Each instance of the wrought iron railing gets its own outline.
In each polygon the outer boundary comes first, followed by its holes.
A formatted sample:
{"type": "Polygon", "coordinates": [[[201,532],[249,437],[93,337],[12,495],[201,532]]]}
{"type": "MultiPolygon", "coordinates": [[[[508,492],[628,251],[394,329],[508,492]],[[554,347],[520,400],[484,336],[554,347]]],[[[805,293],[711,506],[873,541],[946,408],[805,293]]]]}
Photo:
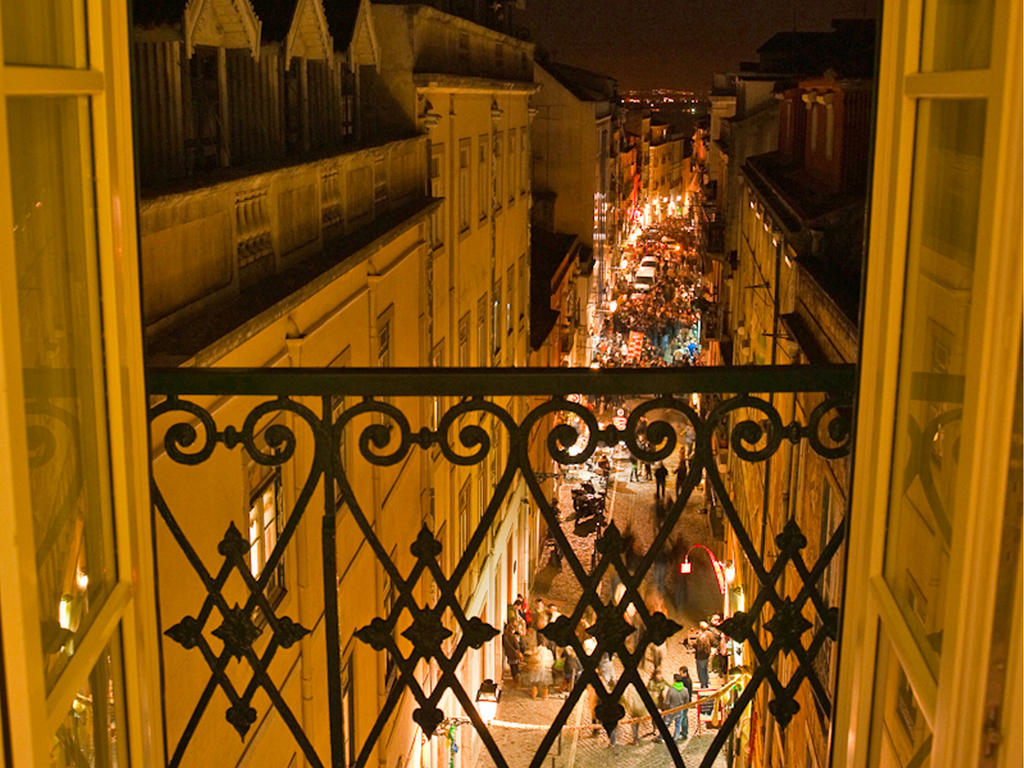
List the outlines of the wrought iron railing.
{"type": "Polygon", "coordinates": [[[841,547],[845,526],[841,523],[812,564],[804,561],[805,535],[792,519],[776,538],[776,556],[771,565],[746,528],[751,512],[739,509],[722,477],[714,454],[723,436],[735,462],[759,463],[771,458],[787,440],[831,461],[850,455],[853,366],[796,366],[624,370],[514,369],[170,369],[149,371],[150,419],[160,460],[179,469],[204,464],[218,451],[238,452],[256,465],[276,469],[297,461],[299,443],[306,445],[295,498],[257,568],[253,567],[252,542],[231,522],[224,532],[203,530],[202,515],[184,525],[169,497],[182,498],[155,470],[152,490],[156,533],[173,541],[172,547],[158,547],[158,572],[167,574],[165,559],[181,558],[202,583],[205,599],[184,611],[161,606],[162,631],[171,641],[203,659],[209,675],[187,717],[167,728],[167,765],[181,766],[201,725],[222,717],[244,738],[257,718],[253,698],[262,690],[312,766],[368,765],[387,722],[406,694],[416,703],[411,716],[428,738],[436,733],[456,701],[497,767],[510,766],[459,677],[459,661],[495,638],[501,629],[467,613],[458,588],[469,575],[514,483],[522,481],[578,585],[578,602],[541,632],[551,643],[573,649],[583,669],[529,762],[539,768],[583,695],[596,696],[595,717],[609,730],[626,716],[620,700],[633,685],[676,767],[685,763],[639,672],[649,645],[660,645],[682,628],[663,611],[648,608],[640,589],[697,487],[703,482],[712,488],[758,590],[746,610],[736,611],[720,628],[749,649],[749,678],[700,762],[711,767],[759,689],[770,688],[770,710],[783,728],[799,708],[796,692],[805,682],[825,708],[830,698],[814,660],[826,639],[838,639],[838,610],[820,594],[821,577],[841,547]],[[592,563],[580,562],[541,480],[551,475],[551,461],[563,466],[584,464],[599,446],[624,446],[633,457],[653,463],[669,458],[687,434],[693,455],[677,496],[663,512],[647,551],[630,559],[622,531],[612,521],[598,538],[592,563]],[[409,542],[413,565],[403,573],[381,540],[370,500],[358,497],[352,480],[367,467],[395,467],[417,453],[464,467],[487,464],[495,451],[502,457],[490,499],[471,535],[445,568],[443,546],[429,520],[409,542]],[[312,627],[279,612],[270,584],[303,519],[318,514],[326,649],[322,663],[327,682],[330,730],[329,747],[316,748],[283,695],[271,665],[276,654],[307,637],[312,627]],[[347,744],[338,611],[351,596],[339,591],[336,530],[342,515],[350,515],[396,593],[386,612],[360,627],[354,637],[392,660],[395,673],[375,720],[356,745],[347,744]],[[615,423],[601,424],[576,395],[632,397],[633,406],[615,423]],[[821,393],[805,423],[786,422],[773,402],[777,393],[821,393]],[[598,674],[603,654],[617,656],[623,671],[609,688],[598,674]],[[244,417],[222,424],[215,413],[226,402],[244,403],[244,417]],[[797,665],[787,681],[779,679],[776,660],[791,653],[797,665]],[[244,601],[231,604],[224,585],[241,578],[244,601]],[[417,409],[412,398],[444,398],[450,407],[417,409]],[[602,594],[606,575],[623,585],[615,597],[602,594]],[[218,690],[230,704],[224,715],[210,709],[218,690]],[[420,662],[436,664],[437,680],[425,682],[420,662]],[[794,597],[782,587],[787,572],[801,585],[794,597]],[[819,615],[816,631],[804,616],[808,605],[819,615]],[[700,409],[692,394],[714,395],[700,409]],[[434,598],[423,599],[428,579],[435,585],[434,598]],[[211,560],[210,537],[221,537],[211,560]],[[539,451],[548,465],[534,466],[539,451]],[[395,634],[402,622],[402,648],[395,634]]]}

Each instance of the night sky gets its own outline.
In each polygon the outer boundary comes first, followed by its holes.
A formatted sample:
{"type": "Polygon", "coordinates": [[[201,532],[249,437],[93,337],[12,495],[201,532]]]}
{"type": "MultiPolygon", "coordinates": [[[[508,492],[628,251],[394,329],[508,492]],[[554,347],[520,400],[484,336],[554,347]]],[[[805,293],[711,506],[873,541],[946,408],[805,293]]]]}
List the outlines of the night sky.
{"type": "Polygon", "coordinates": [[[756,48],[776,32],[797,29],[803,31],[828,31],[831,19],[876,16],[876,0],[671,0],[527,0],[526,20],[538,45],[551,51],[556,61],[593,70],[617,78],[621,89],[665,87],[707,92],[714,72],[737,71],[740,60],[756,60],[756,48]]]}

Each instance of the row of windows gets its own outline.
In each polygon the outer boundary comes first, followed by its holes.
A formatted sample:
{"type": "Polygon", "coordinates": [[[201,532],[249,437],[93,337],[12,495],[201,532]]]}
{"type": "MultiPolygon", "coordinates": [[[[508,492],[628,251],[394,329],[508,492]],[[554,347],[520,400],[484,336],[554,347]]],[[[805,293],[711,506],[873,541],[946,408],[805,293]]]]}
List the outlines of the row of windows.
{"type": "MultiPolygon", "coordinates": [[[[460,139],[458,145],[458,232],[468,232],[473,220],[473,201],[472,178],[474,159],[476,167],[476,220],[479,227],[487,221],[491,212],[500,210],[506,201],[510,207],[515,205],[517,198],[526,195],[530,186],[530,161],[528,128],[522,127],[478,136],[475,141],[469,137],[460,139]]],[[[445,145],[438,144],[431,147],[430,176],[432,196],[442,199],[445,195],[444,173],[445,145]]],[[[444,206],[432,218],[431,246],[438,247],[444,243],[444,206]]]]}
{"type": "MultiPolygon", "coordinates": [[[[526,258],[524,254],[519,257],[516,265],[508,265],[503,278],[499,277],[495,281],[490,298],[485,294],[478,299],[476,313],[477,366],[511,364],[515,362],[511,339],[516,329],[515,309],[518,290],[519,298],[518,330],[525,331],[526,306],[526,258]],[[502,349],[507,350],[507,354],[502,358],[502,349]]],[[[456,364],[461,367],[468,367],[472,364],[470,357],[470,339],[471,313],[467,311],[460,318],[458,324],[458,343],[456,364]]]]}

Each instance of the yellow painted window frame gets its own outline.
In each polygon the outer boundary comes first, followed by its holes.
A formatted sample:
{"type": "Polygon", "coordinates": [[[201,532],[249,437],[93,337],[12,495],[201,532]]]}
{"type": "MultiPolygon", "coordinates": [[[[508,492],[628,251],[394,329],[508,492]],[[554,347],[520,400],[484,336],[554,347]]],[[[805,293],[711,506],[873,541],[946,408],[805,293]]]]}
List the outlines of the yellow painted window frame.
{"type": "MultiPolygon", "coordinates": [[[[884,632],[905,672],[933,736],[931,768],[953,768],[980,754],[984,716],[977,681],[987,667],[998,567],[996,537],[1005,511],[1005,491],[1011,426],[1021,324],[1021,0],[995,0],[993,41],[987,70],[922,72],[918,64],[926,24],[924,0],[883,4],[869,254],[864,317],[852,512],[833,759],[835,768],[867,766],[879,631],[884,632]],[[947,579],[951,590],[944,613],[945,637],[938,675],[933,677],[883,576],[903,301],[917,107],[921,99],[970,99],[986,99],[987,114],[976,252],[993,254],[988,260],[979,258],[971,321],[972,336],[968,362],[958,486],[954,503],[959,509],[947,579]]],[[[1020,591],[1015,602],[1016,658],[1010,666],[1020,670],[1020,591]]],[[[1004,753],[1001,765],[1020,765],[1019,729],[1013,753],[1004,753]]],[[[1006,704],[1020,713],[1020,686],[1006,704]]]]}
{"type": "MultiPolygon", "coordinates": [[[[9,749],[14,768],[48,765],[53,735],[108,644],[120,631],[124,680],[126,749],[131,765],[142,766],[164,751],[160,723],[159,656],[151,549],[146,410],[142,349],[129,69],[129,23],[126,3],[103,0],[83,0],[89,69],[0,65],[0,254],[14,254],[10,164],[8,156],[7,96],[78,96],[90,98],[102,323],[110,441],[110,460],[118,581],[65,669],[47,695],[39,624],[22,376],[17,287],[14,258],[0,258],[0,388],[6,395],[0,399],[0,529],[0,618],[4,634],[4,672],[11,724],[9,749]]],[[[4,60],[0,33],[0,63],[4,60]]]]}

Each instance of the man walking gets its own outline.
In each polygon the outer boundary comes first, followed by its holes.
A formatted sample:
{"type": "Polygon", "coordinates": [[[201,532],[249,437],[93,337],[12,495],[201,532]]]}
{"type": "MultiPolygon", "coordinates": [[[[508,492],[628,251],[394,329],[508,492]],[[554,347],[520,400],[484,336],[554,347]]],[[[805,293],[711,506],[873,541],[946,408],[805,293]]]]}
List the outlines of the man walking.
{"type": "MultiPolygon", "coordinates": [[[[692,683],[687,684],[689,677],[677,672],[674,676],[674,680],[671,686],[665,691],[664,706],[666,710],[676,709],[691,701],[691,689],[692,683]]],[[[686,740],[688,733],[688,710],[683,710],[669,714],[666,719],[666,726],[672,729],[674,741],[686,740]]]]}
{"type": "Polygon", "coordinates": [[[700,687],[705,689],[709,687],[709,683],[708,666],[711,653],[711,638],[707,622],[701,621],[700,626],[701,630],[696,639],[694,646],[696,668],[700,687]]]}
{"type": "Polygon", "coordinates": [[[668,475],[668,471],[663,462],[658,462],[657,467],[654,472],[654,476],[656,484],[656,497],[660,499],[664,495],[666,488],[666,480],[668,475]]]}
{"type": "Polygon", "coordinates": [[[518,619],[514,624],[512,621],[506,622],[502,638],[502,645],[509,668],[512,679],[514,683],[519,683],[519,671],[523,658],[519,634],[516,630],[518,619]]]}
{"type": "Polygon", "coordinates": [[[681,454],[679,464],[675,471],[675,490],[676,498],[679,498],[682,494],[684,482],[689,470],[689,463],[688,458],[684,455],[681,454]]]}

